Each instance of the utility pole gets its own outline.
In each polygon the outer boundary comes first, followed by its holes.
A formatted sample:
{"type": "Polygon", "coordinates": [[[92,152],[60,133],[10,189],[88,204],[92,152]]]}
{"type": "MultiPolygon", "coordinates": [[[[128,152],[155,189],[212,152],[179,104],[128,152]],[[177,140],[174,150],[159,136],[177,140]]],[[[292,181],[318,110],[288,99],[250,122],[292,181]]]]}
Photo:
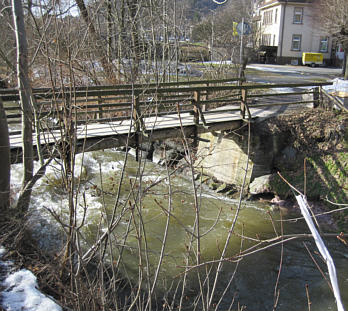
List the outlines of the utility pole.
{"type": "Polygon", "coordinates": [[[211,29],[211,50],[210,48],[211,52],[211,61],[215,60],[214,59],[213,55],[214,51],[213,53],[214,45],[214,11],[211,11],[212,13],[211,29]]]}
{"type": "Polygon", "coordinates": [[[240,51],[240,65],[242,65],[243,61],[243,44],[244,28],[244,16],[242,19],[241,35],[240,38],[241,36],[240,51]]]}

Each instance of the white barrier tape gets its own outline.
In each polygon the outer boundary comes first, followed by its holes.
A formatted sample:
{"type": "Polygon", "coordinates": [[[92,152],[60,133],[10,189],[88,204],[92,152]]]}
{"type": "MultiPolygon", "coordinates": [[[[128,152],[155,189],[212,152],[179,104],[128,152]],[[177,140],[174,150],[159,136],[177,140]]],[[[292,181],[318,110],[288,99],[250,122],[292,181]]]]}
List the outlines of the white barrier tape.
{"type": "Polygon", "coordinates": [[[307,201],[305,197],[301,195],[296,196],[297,201],[300,207],[302,215],[303,215],[310,230],[313,236],[318,249],[326,262],[327,265],[331,283],[336,301],[338,311],[344,311],[344,307],[341,300],[339,288],[337,278],[335,266],[333,260],[322,239],[315,227],[315,226],[309,213],[309,207],[307,201]]]}

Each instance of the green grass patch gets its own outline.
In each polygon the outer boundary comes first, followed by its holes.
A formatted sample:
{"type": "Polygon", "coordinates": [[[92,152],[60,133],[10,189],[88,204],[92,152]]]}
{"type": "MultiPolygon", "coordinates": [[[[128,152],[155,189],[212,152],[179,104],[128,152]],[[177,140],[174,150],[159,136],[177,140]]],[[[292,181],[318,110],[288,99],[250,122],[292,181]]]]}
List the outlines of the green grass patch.
{"type": "MultiPolygon", "coordinates": [[[[306,170],[304,169],[304,165],[299,165],[296,170],[285,170],[281,173],[287,181],[301,192],[306,192],[307,197],[315,200],[328,198],[331,201],[342,204],[348,202],[348,154],[345,152],[339,152],[329,155],[308,157],[306,163],[306,170]]],[[[271,182],[271,186],[275,193],[283,197],[288,197],[291,195],[291,191],[289,187],[279,176],[275,176],[271,182]]]]}
{"type": "MultiPolygon", "coordinates": [[[[332,202],[339,204],[347,204],[348,200],[348,153],[344,152],[336,152],[338,153],[328,155],[308,157],[306,163],[306,170],[304,170],[304,165],[300,166],[295,170],[290,170],[282,172],[282,176],[292,185],[297,189],[303,193],[305,193],[310,200],[329,200],[332,202]]],[[[293,198],[294,193],[292,193],[291,189],[278,175],[274,175],[270,183],[273,192],[284,198],[293,198]]],[[[348,211],[346,210],[334,215],[340,230],[345,230],[348,226],[348,211]]],[[[329,209],[337,209],[337,206],[328,203],[327,205],[329,209]]]]}

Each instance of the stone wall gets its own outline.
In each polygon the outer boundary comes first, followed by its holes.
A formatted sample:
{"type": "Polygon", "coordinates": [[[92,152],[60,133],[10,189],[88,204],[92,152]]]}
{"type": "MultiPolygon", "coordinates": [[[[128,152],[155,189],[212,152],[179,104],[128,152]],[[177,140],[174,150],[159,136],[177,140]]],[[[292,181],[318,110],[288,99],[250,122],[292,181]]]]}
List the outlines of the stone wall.
{"type": "MultiPolygon", "coordinates": [[[[239,186],[242,184],[247,165],[248,155],[247,157],[248,139],[247,126],[237,132],[226,133],[222,132],[218,132],[214,134],[210,133],[203,134],[201,138],[210,142],[200,141],[197,155],[197,159],[195,163],[196,170],[215,178],[222,182],[239,186]]],[[[250,157],[248,163],[248,170],[247,174],[246,187],[248,187],[249,183],[257,177],[272,173],[274,159],[279,152],[284,147],[283,140],[283,134],[275,134],[270,131],[267,124],[257,123],[252,124],[250,151],[250,157]]]]}

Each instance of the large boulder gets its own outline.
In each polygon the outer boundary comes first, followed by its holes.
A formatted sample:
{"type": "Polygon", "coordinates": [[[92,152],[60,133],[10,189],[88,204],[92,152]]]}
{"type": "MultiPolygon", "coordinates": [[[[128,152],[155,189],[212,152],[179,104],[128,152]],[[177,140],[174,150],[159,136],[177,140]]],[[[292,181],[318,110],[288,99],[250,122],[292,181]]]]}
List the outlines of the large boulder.
{"type": "Polygon", "coordinates": [[[271,186],[272,174],[268,174],[268,175],[261,176],[254,179],[252,183],[250,184],[249,189],[250,194],[256,195],[257,194],[267,193],[272,192],[271,190],[271,186]]]}

